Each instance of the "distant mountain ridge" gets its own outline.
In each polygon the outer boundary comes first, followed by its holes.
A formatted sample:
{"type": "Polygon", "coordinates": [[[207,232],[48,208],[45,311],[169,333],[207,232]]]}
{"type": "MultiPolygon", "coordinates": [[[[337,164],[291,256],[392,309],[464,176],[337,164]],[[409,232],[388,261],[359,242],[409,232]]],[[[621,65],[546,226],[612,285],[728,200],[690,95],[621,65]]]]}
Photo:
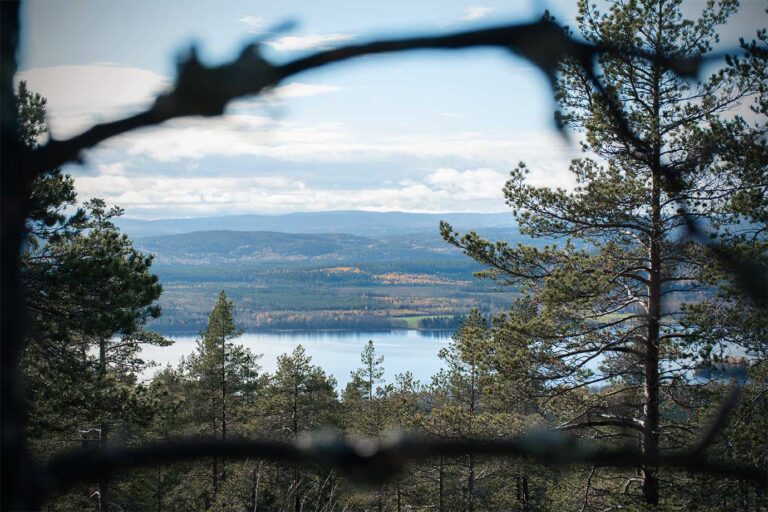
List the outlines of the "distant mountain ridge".
{"type": "Polygon", "coordinates": [[[322,211],[320,212],[301,212],[277,215],[259,215],[255,214],[181,219],[144,220],[120,218],[114,221],[121,230],[133,238],[217,230],[274,232],[304,234],[329,233],[341,233],[360,236],[383,236],[420,233],[438,233],[439,220],[444,220],[461,230],[496,228],[512,228],[516,225],[511,213],[457,213],[431,214],[399,212],[343,211],[322,211]]]}
{"type": "Polygon", "coordinates": [[[244,262],[276,262],[288,260],[341,260],[343,255],[353,251],[359,253],[361,249],[381,244],[375,240],[349,234],[301,234],[265,231],[247,231],[211,230],[186,233],[136,238],[135,243],[137,248],[155,255],[157,261],[163,263],[189,264],[198,265],[202,264],[244,262]]]}

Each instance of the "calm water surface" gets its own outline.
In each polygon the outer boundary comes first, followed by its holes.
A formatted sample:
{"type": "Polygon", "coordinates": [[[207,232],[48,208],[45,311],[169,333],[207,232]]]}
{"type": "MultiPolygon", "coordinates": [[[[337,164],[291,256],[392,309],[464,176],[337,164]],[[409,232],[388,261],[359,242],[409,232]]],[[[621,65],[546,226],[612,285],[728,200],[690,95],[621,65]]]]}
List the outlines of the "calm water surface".
{"type": "MultiPolygon", "coordinates": [[[[343,388],[350,379],[350,372],[361,366],[360,353],[368,340],[373,340],[377,355],[384,355],[385,380],[392,383],[396,374],[411,371],[415,378],[426,384],[442,365],[437,353],[450,342],[450,333],[404,330],[383,332],[292,332],[270,333],[247,333],[235,340],[257,354],[263,354],[260,363],[262,371],[273,372],[276,368],[276,360],[279,355],[290,352],[300,343],[312,358],[312,363],[321,367],[338,380],[339,388],[343,388]]],[[[191,354],[196,348],[196,336],[167,336],[175,341],[170,347],[144,347],[143,356],[163,366],[167,364],[176,365],[181,357],[191,354]]],[[[152,369],[147,373],[151,375],[158,370],[152,369]]]]}

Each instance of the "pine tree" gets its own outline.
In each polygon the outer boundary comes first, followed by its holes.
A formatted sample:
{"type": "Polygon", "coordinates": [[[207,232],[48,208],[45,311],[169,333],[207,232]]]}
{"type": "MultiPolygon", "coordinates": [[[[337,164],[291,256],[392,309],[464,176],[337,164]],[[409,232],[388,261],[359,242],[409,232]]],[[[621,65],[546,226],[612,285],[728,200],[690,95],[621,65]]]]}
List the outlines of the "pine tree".
{"type": "MultiPolygon", "coordinates": [[[[111,221],[123,212],[118,208],[109,208],[101,199],[91,199],[77,209],[73,178],[57,169],[52,169],[33,180],[30,198],[32,209],[26,224],[26,239],[20,258],[22,278],[27,288],[27,308],[31,314],[32,326],[22,366],[31,394],[31,433],[34,438],[74,438],[79,434],[92,439],[94,431],[102,448],[108,443],[110,429],[118,424],[122,427],[148,421],[149,407],[143,387],[137,384],[137,375],[147,366],[139,356],[142,344],[168,345],[168,341],[156,334],[142,330],[146,321],[159,315],[160,309],[155,303],[161,292],[157,277],[150,272],[152,257],[139,252],[111,221]]],[[[36,147],[47,134],[45,98],[29,90],[24,82],[19,82],[16,100],[20,139],[28,148],[36,147]]],[[[106,510],[110,499],[107,483],[103,480],[98,487],[99,510],[106,510]]]]}
{"type": "MultiPolygon", "coordinates": [[[[678,447],[685,438],[669,434],[675,416],[691,415],[695,408],[682,397],[681,382],[701,346],[717,345],[717,340],[696,337],[681,319],[687,310],[685,304],[710,300],[714,291],[706,270],[715,255],[683,235],[691,221],[714,233],[727,233],[734,219],[733,188],[726,179],[733,174],[715,149],[714,139],[725,144],[715,128],[718,120],[748,95],[765,89],[764,76],[738,80],[723,69],[699,84],[678,78],[657,59],[605,55],[598,63],[606,94],[601,95],[578,62],[566,62],[560,69],[557,98],[561,107],[559,118],[568,127],[584,133],[583,150],[588,156],[572,161],[570,170],[578,185],[572,191],[529,185],[526,180],[527,168],[522,162],[512,173],[503,191],[523,234],[538,238],[566,239],[561,244],[539,248],[487,242],[474,233],[461,236],[445,223],[441,227],[443,237],[489,268],[484,275],[518,287],[524,296],[506,319],[507,340],[535,360],[535,380],[549,383],[542,391],[558,402],[562,430],[588,430],[599,437],[638,441],[643,454],[654,458],[664,447],[678,447]],[[615,116],[612,107],[619,107],[625,122],[615,116]],[[676,403],[665,402],[662,397],[675,397],[676,403]],[[584,392],[601,385],[599,392],[584,392]]],[[[586,41],[678,57],[697,57],[710,52],[717,39],[716,29],[736,10],[736,1],[710,2],[696,21],[683,18],[680,0],[635,0],[611,3],[606,13],[581,0],[576,24],[586,41]]],[[[661,490],[657,467],[643,466],[639,499],[652,506],[659,503],[661,490]]],[[[732,237],[719,237],[719,250],[732,249],[732,237]]],[[[627,478],[625,495],[633,495],[635,479],[627,478]]]]}
{"type": "MultiPolygon", "coordinates": [[[[255,355],[248,349],[231,341],[241,335],[242,331],[235,327],[233,315],[234,303],[226,297],[225,291],[221,291],[213,308],[208,317],[207,327],[200,333],[196,352],[190,356],[187,362],[189,377],[194,380],[197,392],[197,406],[200,410],[200,417],[205,419],[204,430],[206,434],[224,439],[231,434],[232,421],[245,398],[254,392],[254,386],[258,386],[259,356],[255,355]]],[[[224,464],[214,457],[211,467],[211,476],[212,488],[210,500],[215,499],[226,476],[224,464]]]]}
{"type": "Polygon", "coordinates": [[[370,401],[374,399],[377,393],[378,384],[383,383],[384,370],[383,366],[384,356],[377,357],[376,354],[373,340],[369,340],[365,346],[361,354],[361,359],[362,367],[351,373],[352,382],[357,391],[362,399],[370,401]]]}
{"type": "MultiPolygon", "coordinates": [[[[267,427],[270,432],[277,432],[281,438],[295,439],[302,433],[324,428],[334,428],[337,423],[336,411],[337,407],[336,381],[317,366],[311,364],[311,358],[302,346],[298,345],[291,354],[285,354],[278,357],[278,367],[270,382],[266,398],[267,427]]],[[[317,480],[316,485],[311,485],[306,481],[307,473],[298,463],[290,468],[283,509],[301,510],[303,501],[308,498],[309,493],[322,488],[325,480],[333,478],[333,472],[321,471],[316,476],[317,480]]],[[[318,509],[325,506],[324,497],[318,493],[313,499],[318,509]]]]}
{"type": "Polygon", "coordinates": [[[361,352],[361,367],[350,373],[351,379],[344,390],[343,399],[347,412],[348,430],[362,436],[375,437],[380,435],[387,427],[386,408],[386,399],[392,389],[391,385],[382,385],[384,381],[383,377],[385,372],[383,364],[384,356],[377,356],[373,340],[369,340],[361,352]]]}
{"type": "MultiPolygon", "coordinates": [[[[384,356],[377,356],[373,340],[368,340],[361,353],[361,366],[356,370],[350,373],[351,378],[344,390],[342,396],[345,430],[354,437],[368,438],[379,437],[387,430],[394,427],[390,410],[389,396],[393,389],[393,385],[383,385],[385,370],[383,364],[384,356]]],[[[374,503],[367,505],[379,511],[386,509],[387,489],[382,485],[371,497],[374,503]]]]}

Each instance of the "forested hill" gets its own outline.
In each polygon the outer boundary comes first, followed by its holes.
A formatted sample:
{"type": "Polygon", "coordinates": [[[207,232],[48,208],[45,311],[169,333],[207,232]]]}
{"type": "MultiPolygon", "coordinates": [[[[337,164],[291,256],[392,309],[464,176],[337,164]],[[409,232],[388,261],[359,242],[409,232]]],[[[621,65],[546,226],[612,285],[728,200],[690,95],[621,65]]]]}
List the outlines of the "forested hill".
{"type": "MultiPolygon", "coordinates": [[[[471,275],[482,268],[456,248],[443,241],[436,228],[430,231],[405,234],[359,236],[354,234],[216,230],[137,238],[134,246],[143,252],[154,254],[153,272],[157,273],[163,286],[163,294],[160,300],[164,314],[149,326],[163,332],[195,332],[202,327],[218,292],[223,289],[237,302],[236,319],[239,325],[248,330],[275,329],[376,329],[402,328],[411,317],[464,315],[474,306],[488,313],[507,307],[515,295],[494,293],[492,283],[477,281],[471,275]]],[[[486,228],[477,230],[482,235],[493,240],[524,241],[514,228],[486,228]]]]}
{"type": "Polygon", "coordinates": [[[437,234],[440,220],[447,221],[457,228],[463,230],[493,228],[504,228],[509,229],[515,226],[512,215],[508,212],[488,214],[480,213],[463,213],[429,214],[397,212],[343,211],[325,211],[321,212],[303,212],[278,215],[244,215],[179,219],[143,220],[117,218],[116,223],[121,230],[133,238],[162,235],[218,230],[255,231],[270,231],[286,233],[344,233],[362,236],[376,236],[430,232],[437,234]]]}
{"type": "Polygon", "coordinates": [[[474,306],[487,313],[507,308],[514,293],[496,294],[492,283],[475,280],[471,275],[482,268],[455,247],[445,242],[439,234],[439,222],[444,219],[462,231],[475,230],[487,239],[529,243],[545,243],[520,236],[510,214],[423,214],[346,211],[340,212],[299,213],[275,216],[256,215],[152,221],[118,220],[119,227],[132,237],[138,250],[155,255],[153,270],[159,277],[164,290],[160,300],[164,313],[150,327],[165,332],[195,332],[201,328],[218,292],[223,289],[237,302],[236,321],[245,329],[315,329],[402,328],[410,319],[437,316],[464,315],[474,306]]]}
{"type": "MultiPolygon", "coordinates": [[[[215,230],[163,236],[143,237],[135,240],[136,247],[145,252],[155,254],[156,264],[203,265],[229,263],[269,263],[292,262],[325,263],[349,263],[442,260],[468,260],[458,249],[444,242],[436,232],[372,237],[334,233],[301,234],[266,231],[243,231],[215,230]]],[[[510,230],[488,229],[483,232],[489,237],[510,240],[517,235],[510,230]]]]}

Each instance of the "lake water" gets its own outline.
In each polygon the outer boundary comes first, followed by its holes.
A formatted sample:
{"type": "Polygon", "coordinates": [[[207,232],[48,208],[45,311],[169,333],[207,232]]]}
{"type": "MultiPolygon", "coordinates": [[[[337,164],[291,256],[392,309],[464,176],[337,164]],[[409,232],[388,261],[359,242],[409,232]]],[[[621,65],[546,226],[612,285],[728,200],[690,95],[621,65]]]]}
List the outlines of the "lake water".
{"type": "MultiPolygon", "coordinates": [[[[312,358],[312,364],[317,365],[336,378],[341,390],[350,379],[350,373],[361,366],[360,354],[368,340],[373,340],[377,355],[384,355],[385,380],[392,383],[396,374],[411,371],[415,378],[425,383],[443,366],[437,352],[450,343],[450,332],[403,330],[382,332],[303,332],[247,333],[236,339],[236,342],[263,356],[260,361],[263,371],[271,372],[275,371],[277,356],[290,352],[298,345],[302,345],[312,358]]],[[[196,336],[167,336],[175,342],[169,347],[145,347],[143,353],[145,359],[152,360],[164,367],[167,363],[176,366],[181,356],[192,354],[196,348],[196,336]]],[[[152,375],[157,369],[151,369],[147,374],[152,375]]]]}

